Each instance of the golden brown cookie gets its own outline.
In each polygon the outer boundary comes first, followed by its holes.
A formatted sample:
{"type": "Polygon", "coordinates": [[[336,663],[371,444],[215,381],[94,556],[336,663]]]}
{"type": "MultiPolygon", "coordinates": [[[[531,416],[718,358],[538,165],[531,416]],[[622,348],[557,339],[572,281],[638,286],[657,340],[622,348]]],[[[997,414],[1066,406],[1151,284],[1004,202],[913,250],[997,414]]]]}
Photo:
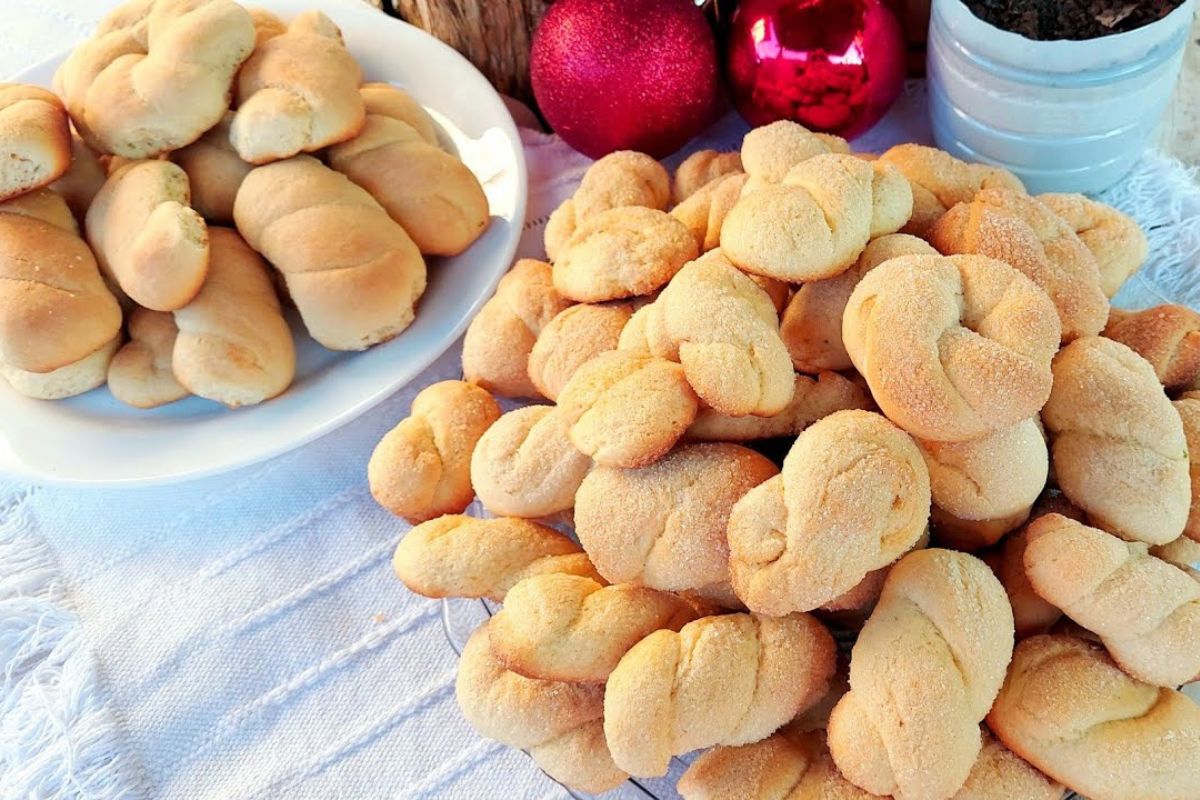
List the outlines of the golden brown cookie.
{"type": "Polygon", "coordinates": [[[528,366],[529,378],[539,392],[551,400],[556,400],[565,385],[580,366],[602,353],[617,349],[621,332],[633,312],[628,303],[612,304],[581,304],[569,307],[560,312],[543,328],[529,353],[528,366]]]}
{"type": "Polygon", "coordinates": [[[1126,280],[1141,267],[1147,256],[1148,244],[1145,234],[1134,220],[1112,207],[1079,194],[1052,194],[1040,194],[1036,198],[1068,223],[1096,258],[1100,273],[1102,287],[1108,297],[1114,296],[1126,280]]]}

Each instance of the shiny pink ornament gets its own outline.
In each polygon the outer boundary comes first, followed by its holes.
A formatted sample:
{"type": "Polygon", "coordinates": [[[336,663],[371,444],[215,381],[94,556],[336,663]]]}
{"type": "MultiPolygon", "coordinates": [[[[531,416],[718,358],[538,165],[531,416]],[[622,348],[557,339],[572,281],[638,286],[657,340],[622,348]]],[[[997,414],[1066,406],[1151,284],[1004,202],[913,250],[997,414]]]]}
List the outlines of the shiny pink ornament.
{"type": "Polygon", "coordinates": [[[714,117],[719,86],[719,68],[714,35],[702,11],[690,0],[556,0],[549,8],[535,34],[531,54],[531,77],[535,97],[548,124],[570,145],[594,159],[619,149],[634,149],[659,157],[673,153],[710,123],[714,117]]]}
{"type": "Polygon", "coordinates": [[[811,129],[835,133],[848,138],[867,130],[881,118],[901,91],[905,74],[905,40],[895,13],[880,0],[743,0],[734,14],[728,40],[727,69],[733,101],[743,117],[755,127],[781,119],[791,119],[811,129]]]}

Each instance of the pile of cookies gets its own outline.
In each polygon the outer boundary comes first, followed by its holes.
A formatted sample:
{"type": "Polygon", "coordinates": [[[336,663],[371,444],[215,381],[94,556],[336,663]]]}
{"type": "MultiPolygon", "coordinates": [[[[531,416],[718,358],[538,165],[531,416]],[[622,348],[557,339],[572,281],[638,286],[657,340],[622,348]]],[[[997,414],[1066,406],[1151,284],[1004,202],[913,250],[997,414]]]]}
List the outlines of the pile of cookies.
{"type": "Polygon", "coordinates": [[[678,784],[686,800],[892,797],[904,800],[1054,800],[1068,788],[1095,800],[1200,798],[1200,706],[1176,689],[1200,676],[1200,474],[1188,457],[1199,449],[1200,317],[1184,308],[1112,311],[1109,299],[1146,258],[1147,241],[1133,220],[1081,195],[1028,195],[1013,174],[912,144],[876,156],[852,153],[845,142],[784,121],[748,133],[739,153],[694,153],[673,178],[649,156],[623,151],[597,161],[545,229],[549,262],[519,261],[468,330],[462,380],[429,386],[373,453],[367,473],[378,502],[416,525],[397,546],[393,569],[411,590],[428,597],[484,598],[504,604],[464,648],[457,690],[462,713],[483,735],[528,751],[546,773],[574,789],[603,793],[631,776],[663,776],[672,757],[702,750],[678,784]],[[502,414],[496,396],[540,401],[502,414]],[[491,518],[461,515],[476,495],[491,518]]]}
{"type": "Polygon", "coordinates": [[[311,338],[333,350],[360,350],[392,338],[410,325],[426,283],[426,256],[455,255],[470,246],[489,224],[488,202],[477,179],[456,156],[440,147],[436,123],[410,96],[388,84],[366,83],[337,26],[320,11],[302,13],[288,24],[266,11],[246,9],[230,0],[130,0],[112,12],[57,70],[53,92],[27,85],[0,84],[0,372],[17,392],[41,399],[67,398],[107,383],[116,398],[135,407],[152,408],[193,394],[232,406],[255,404],[284,392],[295,376],[295,347],[281,302],[294,304],[311,338]]]}

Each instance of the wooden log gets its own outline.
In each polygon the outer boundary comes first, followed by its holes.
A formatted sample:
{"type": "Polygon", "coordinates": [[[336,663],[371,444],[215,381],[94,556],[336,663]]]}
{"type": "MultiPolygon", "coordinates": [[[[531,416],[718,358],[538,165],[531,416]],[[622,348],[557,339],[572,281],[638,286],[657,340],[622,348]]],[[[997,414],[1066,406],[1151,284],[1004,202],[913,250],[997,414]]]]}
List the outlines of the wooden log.
{"type": "Polygon", "coordinates": [[[548,5],[548,0],[385,0],[391,7],[392,13],[449,44],[475,64],[500,92],[532,103],[529,73],[529,59],[532,34],[548,5]]]}

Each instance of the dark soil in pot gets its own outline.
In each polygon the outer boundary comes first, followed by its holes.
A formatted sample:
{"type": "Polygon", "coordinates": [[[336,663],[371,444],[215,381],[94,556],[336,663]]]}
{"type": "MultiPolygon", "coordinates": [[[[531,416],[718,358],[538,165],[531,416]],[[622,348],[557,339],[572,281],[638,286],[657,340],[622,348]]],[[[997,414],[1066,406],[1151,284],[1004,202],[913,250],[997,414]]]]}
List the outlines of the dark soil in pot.
{"type": "Polygon", "coordinates": [[[1160,20],[1182,4],[1183,0],[1050,0],[962,0],[975,16],[1001,29],[1013,32],[1035,40],[1085,40],[1133,30],[1160,20]]]}

